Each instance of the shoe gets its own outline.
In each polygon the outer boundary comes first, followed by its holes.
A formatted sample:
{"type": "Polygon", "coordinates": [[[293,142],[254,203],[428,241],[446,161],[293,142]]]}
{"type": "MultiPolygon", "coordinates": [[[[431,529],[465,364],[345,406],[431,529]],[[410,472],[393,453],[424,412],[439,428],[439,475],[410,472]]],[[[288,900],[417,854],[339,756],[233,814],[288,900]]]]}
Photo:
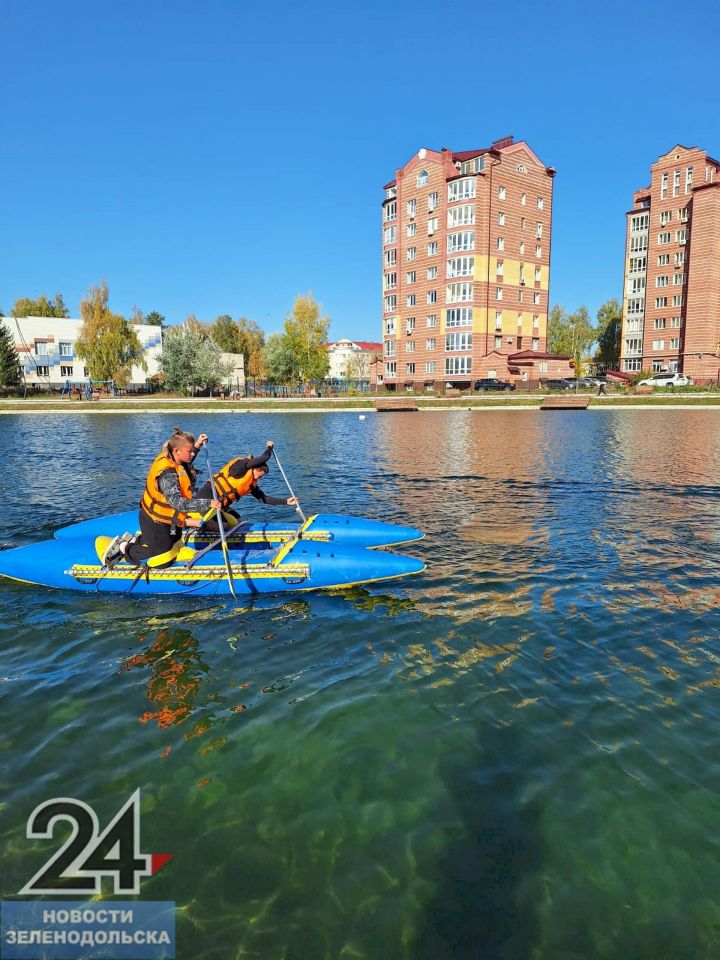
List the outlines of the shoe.
{"type": "Polygon", "coordinates": [[[103,566],[110,568],[116,564],[123,556],[120,546],[123,538],[118,535],[111,540],[103,554],[102,559],[103,566]]]}

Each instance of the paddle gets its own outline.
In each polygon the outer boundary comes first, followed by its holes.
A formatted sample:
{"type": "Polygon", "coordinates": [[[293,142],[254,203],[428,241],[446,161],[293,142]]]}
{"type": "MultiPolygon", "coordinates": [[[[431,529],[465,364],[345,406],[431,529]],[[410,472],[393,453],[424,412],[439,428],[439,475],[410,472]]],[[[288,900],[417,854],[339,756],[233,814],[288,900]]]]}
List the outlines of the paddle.
{"type": "MultiPolygon", "coordinates": [[[[287,486],[291,497],[297,499],[291,487],[287,477],[280,462],[275,449],[273,445],[272,451],[281,474],[287,486]]],[[[296,505],[296,510],[301,516],[303,523],[306,523],[306,518],[301,508],[299,500],[296,505]]]]}
{"type": "MultiPolygon", "coordinates": [[[[229,588],[232,595],[237,601],[231,565],[225,533],[222,513],[222,509],[217,509],[216,512],[222,546],[222,550],[225,561],[229,588]]],[[[214,482],[214,478],[210,462],[206,441],[204,446],[210,485],[213,499],[218,500],[214,482]]]]}

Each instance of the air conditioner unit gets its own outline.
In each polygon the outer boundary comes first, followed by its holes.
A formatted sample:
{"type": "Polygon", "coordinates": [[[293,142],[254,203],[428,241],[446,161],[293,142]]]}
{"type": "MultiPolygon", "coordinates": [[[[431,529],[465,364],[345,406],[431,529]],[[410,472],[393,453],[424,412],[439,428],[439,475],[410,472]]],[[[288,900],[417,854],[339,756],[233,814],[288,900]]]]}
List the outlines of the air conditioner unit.
{"type": "Polygon", "coordinates": [[[526,283],[525,279],[520,279],[520,285],[525,287],[526,283]]]}
{"type": "Polygon", "coordinates": [[[687,243],[686,239],[682,239],[678,241],[680,243],[678,244],[684,245],[687,243]]]}
{"type": "Polygon", "coordinates": [[[507,339],[507,343],[510,345],[514,344],[513,343],[513,338],[509,337],[507,339]]]}

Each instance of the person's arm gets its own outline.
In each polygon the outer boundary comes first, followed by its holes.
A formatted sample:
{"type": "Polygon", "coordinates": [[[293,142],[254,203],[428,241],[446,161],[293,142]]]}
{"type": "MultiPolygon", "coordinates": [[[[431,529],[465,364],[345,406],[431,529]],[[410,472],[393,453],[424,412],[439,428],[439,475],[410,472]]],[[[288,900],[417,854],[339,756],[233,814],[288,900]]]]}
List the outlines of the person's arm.
{"type": "Polygon", "coordinates": [[[204,515],[211,509],[212,504],[210,498],[186,498],[182,496],[177,475],[174,470],[167,470],[158,477],[158,486],[172,508],[182,513],[195,512],[204,515]]]}
{"type": "Polygon", "coordinates": [[[241,477],[250,470],[265,465],[268,461],[272,454],[273,445],[272,441],[268,441],[265,451],[260,455],[256,457],[247,457],[236,461],[230,469],[229,473],[232,477],[237,478],[241,477]]]}
{"type": "Polygon", "coordinates": [[[208,440],[208,436],[204,433],[199,435],[193,447],[193,455],[192,460],[194,461],[199,452],[202,447],[208,440]]]}
{"type": "Polygon", "coordinates": [[[251,488],[249,492],[257,499],[268,505],[297,505],[297,499],[293,497],[283,498],[276,498],[266,494],[256,483],[251,488]]]}

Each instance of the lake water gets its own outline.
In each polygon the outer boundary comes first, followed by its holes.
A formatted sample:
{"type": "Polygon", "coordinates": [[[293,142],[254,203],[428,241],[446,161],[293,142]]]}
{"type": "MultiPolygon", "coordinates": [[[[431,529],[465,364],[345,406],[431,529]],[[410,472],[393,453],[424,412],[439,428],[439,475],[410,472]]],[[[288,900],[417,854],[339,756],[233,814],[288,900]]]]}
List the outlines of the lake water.
{"type": "MultiPolygon", "coordinates": [[[[260,448],[271,437],[306,512],[347,512],[420,526],[427,539],[404,548],[429,564],[422,576],[365,589],[264,599],[241,610],[219,600],[94,597],[0,582],[0,896],[13,897],[57,845],[25,839],[25,821],[37,803],[57,795],[90,802],[104,824],[137,787],[142,788],[142,850],[173,853],[175,859],[142,886],[143,899],[177,901],[177,955],[179,959],[528,960],[716,958],[720,955],[720,668],[718,563],[720,559],[720,410],[628,410],[547,413],[494,410],[371,415],[361,422],[356,414],[182,416],[184,428],[210,433],[213,463],[260,448]]],[[[0,536],[5,547],[47,537],[64,522],[131,507],[139,498],[147,466],[179,416],[0,416],[4,469],[0,536]]],[[[245,515],[281,520],[293,512],[251,502],[245,515]]],[[[263,487],[278,496],[283,485],[275,470],[263,487]]]]}

